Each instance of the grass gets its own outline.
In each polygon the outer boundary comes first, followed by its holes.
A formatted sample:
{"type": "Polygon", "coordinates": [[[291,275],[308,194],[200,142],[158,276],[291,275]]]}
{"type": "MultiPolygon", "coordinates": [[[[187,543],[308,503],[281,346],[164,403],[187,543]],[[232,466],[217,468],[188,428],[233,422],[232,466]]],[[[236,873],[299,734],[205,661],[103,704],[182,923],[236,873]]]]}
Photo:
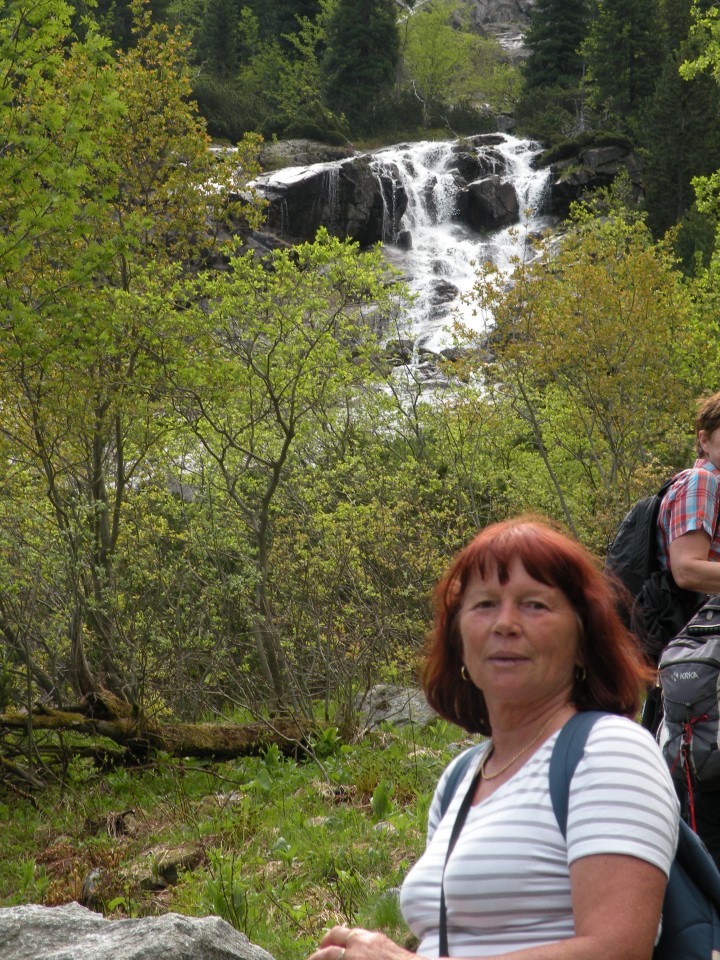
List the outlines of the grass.
{"type": "Polygon", "coordinates": [[[178,762],[162,756],[143,769],[99,772],[87,761],[74,761],[66,773],[66,783],[30,801],[0,793],[0,828],[3,834],[3,857],[0,863],[0,904],[41,903],[53,906],[79,899],[110,917],[149,915],[173,911],[193,916],[218,914],[280,960],[306,958],[324,929],[338,922],[380,928],[401,943],[409,936],[399,913],[395,891],[424,846],[427,811],[437,779],[464,735],[457,729],[439,721],[427,728],[384,729],[349,746],[331,728],[314,747],[318,762],[291,760],[272,748],[261,758],[246,758],[223,764],[178,762]]]}

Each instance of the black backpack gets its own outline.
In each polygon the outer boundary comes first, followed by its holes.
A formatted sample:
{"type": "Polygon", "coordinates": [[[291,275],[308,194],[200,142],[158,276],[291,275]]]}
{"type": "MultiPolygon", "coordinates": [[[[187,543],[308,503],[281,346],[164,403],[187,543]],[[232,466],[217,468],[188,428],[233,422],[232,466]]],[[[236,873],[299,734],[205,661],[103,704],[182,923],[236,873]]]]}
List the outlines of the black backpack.
{"type": "Polygon", "coordinates": [[[655,494],[642,498],[633,505],[620,524],[606,554],[605,570],[621,581],[633,597],[632,611],[627,623],[639,638],[645,651],[654,663],[658,661],[660,654],[670,640],[676,636],[704,598],[701,594],[678,587],[669,570],[661,570],[658,555],[658,522],[660,507],[664,496],[670,487],[682,474],[678,474],[665,482],[655,494]]]}
{"type": "Polygon", "coordinates": [[[660,570],[657,552],[658,521],[660,508],[663,497],[676,478],[672,477],[664,483],[656,493],[642,498],[631,507],[618,527],[606,553],[605,568],[621,581],[633,597],[637,597],[646,581],[651,575],[660,570]]]}
{"type": "Polygon", "coordinates": [[[663,717],[658,736],[659,743],[674,778],[686,784],[690,776],[692,783],[720,783],[720,594],[711,597],[705,602],[676,637],[667,646],[660,658],[659,673],[663,702],[663,717]]]}
{"type": "MultiPolygon", "coordinates": [[[[705,847],[684,821],[679,820],[678,847],[672,864],[663,904],[661,934],[653,952],[653,960],[715,960],[720,947],[720,872],[705,847]]],[[[551,799],[554,813],[564,837],[566,830],[570,781],[583,754],[587,738],[594,723],[604,714],[599,711],[583,711],[574,715],[562,728],[552,752],[549,775],[551,799]]],[[[477,759],[479,747],[465,752],[447,779],[441,803],[442,815],[446,812],[455,791],[464,774],[477,759]]]]}

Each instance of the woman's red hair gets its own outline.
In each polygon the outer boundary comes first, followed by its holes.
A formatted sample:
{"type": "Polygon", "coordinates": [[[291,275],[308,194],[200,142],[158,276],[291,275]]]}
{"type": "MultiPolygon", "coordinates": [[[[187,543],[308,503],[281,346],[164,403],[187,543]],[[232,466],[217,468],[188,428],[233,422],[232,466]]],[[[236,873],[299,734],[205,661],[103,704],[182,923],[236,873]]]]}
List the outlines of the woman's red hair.
{"type": "Polygon", "coordinates": [[[624,625],[617,611],[618,594],[587,549],[542,517],[523,516],[494,524],[482,530],[456,557],[435,590],[435,621],[429,640],[423,683],[428,702],[442,717],[472,733],[491,733],[483,693],[470,682],[461,680],[462,654],[457,618],[467,584],[475,576],[485,577],[489,570],[496,570],[501,583],[508,582],[510,564],[517,559],[532,578],[562,591],[577,613],[581,626],[579,641],[585,677],[575,683],[573,699],[578,710],[596,709],[618,714],[634,716],[639,708],[644,687],[653,680],[654,672],[645,659],[636,638],[624,625]]]}

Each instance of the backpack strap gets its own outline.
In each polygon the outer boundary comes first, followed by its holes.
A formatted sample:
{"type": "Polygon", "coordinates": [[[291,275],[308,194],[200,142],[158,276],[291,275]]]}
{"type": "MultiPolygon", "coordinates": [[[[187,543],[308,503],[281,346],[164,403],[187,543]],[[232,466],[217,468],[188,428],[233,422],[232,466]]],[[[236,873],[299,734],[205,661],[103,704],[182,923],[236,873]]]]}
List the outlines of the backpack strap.
{"type": "Polygon", "coordinates": [[[584,752],[585,746],[590,730],[598,719],[608,714],[602,711],[581,711],[572,716],[561,729],[552,752],[549,768],[549,788],[554,813],[563,836],[566,836],[570,781],[584,752]]]}
{"type": "Polygon", "coordinates": [[[484,744],[480,744],[475,747],[469,749],[460,757],[448,776],[444,787],[441,801],[440,814],[441,818],[444,816],[448,809],[459,784],[462,780],[466,773],[477,759],[478,755],[484,744]]]}

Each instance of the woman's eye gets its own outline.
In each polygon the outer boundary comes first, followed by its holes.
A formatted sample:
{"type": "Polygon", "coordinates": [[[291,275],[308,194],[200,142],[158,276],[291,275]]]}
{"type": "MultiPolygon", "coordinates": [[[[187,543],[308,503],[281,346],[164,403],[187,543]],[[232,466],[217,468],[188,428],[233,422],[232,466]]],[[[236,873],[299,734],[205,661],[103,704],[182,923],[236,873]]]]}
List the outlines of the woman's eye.
{"type": "Polygon", "coordinates": [[[547,604],[542,601],[533,599],[525,602],[528,607],[532,609],[547,609],[547,604]]]}

